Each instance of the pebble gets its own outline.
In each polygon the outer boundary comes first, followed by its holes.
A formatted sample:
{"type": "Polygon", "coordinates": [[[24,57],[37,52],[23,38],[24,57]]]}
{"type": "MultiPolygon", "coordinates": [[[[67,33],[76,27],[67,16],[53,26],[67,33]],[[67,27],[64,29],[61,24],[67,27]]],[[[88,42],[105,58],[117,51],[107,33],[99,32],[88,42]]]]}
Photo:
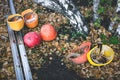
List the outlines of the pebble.
{"type": "Polygon", "coordinates": [[[8,62],[7,61],[3,63],[3,66],[4,68],[8,66],[8,62]]]}
{"type": "Polygon", "coordinates": [[[50,51],[49,55],[53,54],[51,53],[50,51]]]}
{"type": "Polygon", "coordinates": [[[64,65],[64,63],[61,63],[61,65],[64,65]]]}
{"type": "Polygon", "coordinates": [[[52,60],[54,58],[50,57],[49,56],[49,60],[52,60]]]}
{"type": "Polygon", "coordinates": [[[48,55],[47,53],[44,54],[46,58],[48,55]]]}
{"type": "Polygon", "coordinates": [[[9,47],[7,47],[7,52],[10,52],[11,50],[11,48],[9,47]]]}

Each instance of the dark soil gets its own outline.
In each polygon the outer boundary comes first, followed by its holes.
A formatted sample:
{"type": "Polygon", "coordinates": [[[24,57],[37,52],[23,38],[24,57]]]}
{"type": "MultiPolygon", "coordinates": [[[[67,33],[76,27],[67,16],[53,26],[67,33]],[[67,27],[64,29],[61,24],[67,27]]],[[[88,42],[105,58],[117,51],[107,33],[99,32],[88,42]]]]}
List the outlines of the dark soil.
{"type": "Polygon", "coordinates": [[[58,55],[53,55],[53,60],[49,61],[51,62],[47,62],[44,64],[42,64],[41,68],[37,69],[39,70],[32,69],[33,74],[34,73],[37,73],[38,79],[39,80],[86,80],[88,79],[82,78],[82,76],[77,75],[75,71],[73,70],[68,69],[65,65],[66,64],[62,62],[61,61],[62,58],[57,56],[58,55]],[[63,65],[60,64],[62,63],[63,65]]]}

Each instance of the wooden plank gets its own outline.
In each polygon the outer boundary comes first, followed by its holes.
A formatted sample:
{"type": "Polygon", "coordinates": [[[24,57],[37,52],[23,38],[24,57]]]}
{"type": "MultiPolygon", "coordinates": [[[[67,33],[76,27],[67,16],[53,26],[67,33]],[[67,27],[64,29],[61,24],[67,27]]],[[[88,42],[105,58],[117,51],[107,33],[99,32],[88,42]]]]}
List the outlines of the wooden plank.
{"type": "MultiPolygon", "coordinates": [[[[24,44],[22,37],[21,31],[17,31],[19,32],[15,32],[16,37],[17,41],[18,45],[17,43],[18,46],[19,54],[21,58],[21,61],[23,69],[25,80],[32,80],[32,76],[31,72],[28,61],[27,56],[25,49],[24,44]]],[[[11,11],[12,14],[16,14],[15,8],[14,7],[13,0],[9,0],[9,3],[11,11]]]]}
{"type": "Polygon", "coordinates": [[[16,77],[17,80],[24,80],[23,75],[22,69],[20,61],[20,57],[19,57],[17,45],[14,33],[10,28],[8,24],[7,26],[8,32],[11,48],[13,58],[14,66],[16,77]]]}

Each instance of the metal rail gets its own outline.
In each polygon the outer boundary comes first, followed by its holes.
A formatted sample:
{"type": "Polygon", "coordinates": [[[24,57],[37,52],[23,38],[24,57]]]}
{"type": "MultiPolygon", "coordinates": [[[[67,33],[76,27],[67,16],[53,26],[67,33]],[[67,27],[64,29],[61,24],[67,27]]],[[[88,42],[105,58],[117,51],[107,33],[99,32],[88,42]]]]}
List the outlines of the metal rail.
{"type": "MultiPolygon", "coordinates": [[[[9,28],[9,24],[8,27],[8,32],[10,40],[12,52],[14,61],[14,64],[16,75],[17,80],[24,80],[25,77],[25,80],[33,80],[32,77],[31,71],[29,65],[26,53],[25,48],[23,41],[21,32],[20,31],[16,32],[14,32],[9,28]],[[22,71],[21,69],[20,60],[21,60],[22,66],[22,71]],[[20,68],[17,68],[16,65],[19,66],[20,66],[20,68]],[[23,69],[23,74],[22,72],[23,69]],[[18,53],[19,51],[19,55],[18,53]],[[20,57],[21,59],[19,59],[20,57]]],[[[9,2],[10,7],[11,11],[12,14],[16,14],[15,8],[14,7],[13,0],[8,0],[9,2]]]]}

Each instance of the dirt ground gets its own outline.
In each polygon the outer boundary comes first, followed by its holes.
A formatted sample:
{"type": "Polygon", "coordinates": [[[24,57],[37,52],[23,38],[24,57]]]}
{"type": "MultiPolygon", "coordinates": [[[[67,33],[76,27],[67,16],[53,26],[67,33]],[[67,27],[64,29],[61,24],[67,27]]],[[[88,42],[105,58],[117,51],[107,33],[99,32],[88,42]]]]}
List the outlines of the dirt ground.
{"type": "MultiPolygon", "coordinates": [[[[86,63],[80,64],[78,65],[73,63],[65,57],[72,51],[70,50],[74,49],[79,46],[82,42],[86,41],[90,41],[92,44],[91,49],[97,45],[97,41],[98,42],[103,40],[99,37],[103,34],[107,36],[108,39],[110,35],[111,36],[112,36],[110,32],[109,32],[103,27],[106,27],[109,20],[108,19],[112,16],[106,11],[103,16],[102,14],[103,21],[100,27],[99,28],[95,28],[92,22],[92,5],[91,0],[75,0],[75,2],[74,2],[81,12],[85,17],[89,27],[91,28],[90,33],[86,38],[86,39],[79,35],[74,36],[75,32],[74,28],[70,25],[68,20],[63,15],[50,10],[43,7],[39,5],[32,3],[31,0],[14,0],[14,4],[15,6],[16,12],[20,14],[23,10],[30,8],[36,12],[38,14],[39,18],[39,24],[36,28],[30,29],[25,26],[23,30],[22,29],[23,37],[27,32],[34,31],[39,32],[42,25],[49,23],[53,25],[57,31],[58,32],[57,37],[55,40],[48,42],[42,41],[41,44],[31,49],[26,46],[25,46],[28,59],[30,66],[32,72],[33,80],[120,80],[120,38],[118,38],[119,42],[118,44],[106,43],[109,46],[114,50],[115,54],[113,61],[109,64],[108,65],[99,67],[93,66],[87,61],[86,63]]],[[[9,38],[6,25],[6,19],[5,15],[7,15],[10,11],[7,0],[0,0],[0,80],[16,80],[15,72],[14,70],[12,53],[11,51],[9,38]]],[[[113,2],[114,2],[112,7],[111,5],[111,11],[109,11],[109,13],[113,12],[115,8],[115,4],[116,0],[109,0],[113,2]]]]}

